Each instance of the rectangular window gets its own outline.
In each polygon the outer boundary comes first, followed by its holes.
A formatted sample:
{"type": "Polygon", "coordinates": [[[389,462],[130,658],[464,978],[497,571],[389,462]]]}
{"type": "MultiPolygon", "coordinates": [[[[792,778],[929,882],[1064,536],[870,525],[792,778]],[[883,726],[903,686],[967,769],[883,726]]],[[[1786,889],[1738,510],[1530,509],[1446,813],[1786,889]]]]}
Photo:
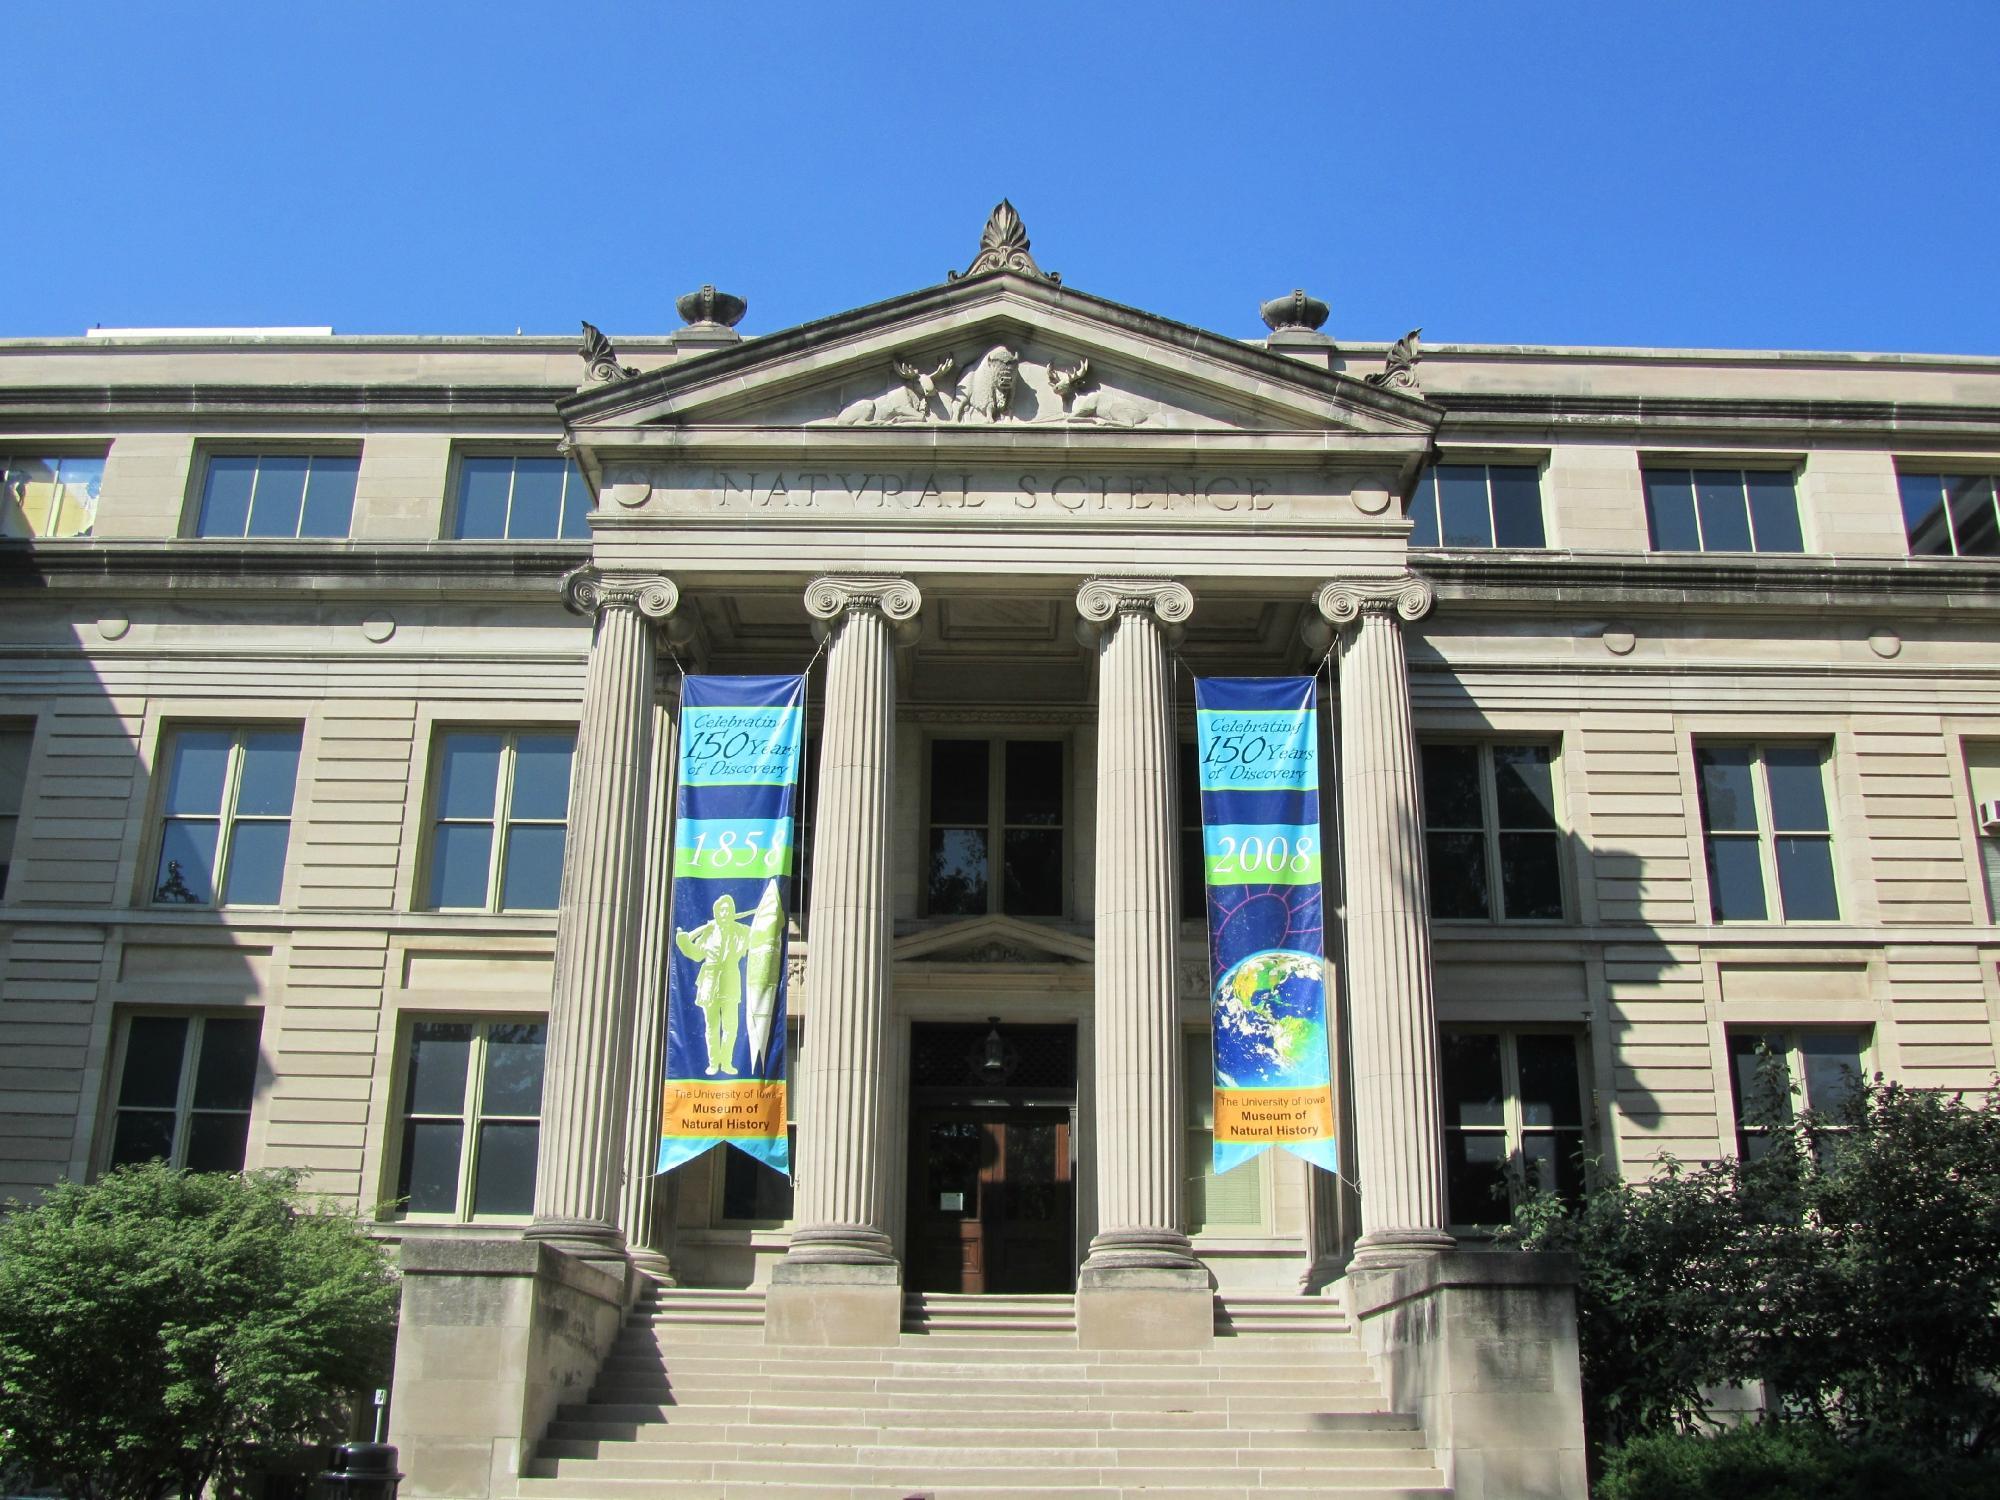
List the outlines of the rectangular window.
{"type": "Polygon", "coordinates": [[[539,1020],[452,1020],[416,1021],[410,1028],[401,1116],[401,1138],[396,1197],[405,1215],[456,1218],[526,1218],[532,1213],[544,1072],[545,1024],[539,1020]]]}
{"type": "Polygon", "coordinates": [[[1186,1095],[1186,1195],[1184,1204],[1189,1234],[1256,1234],[1265,1228],[1264,1159],[1249,1161],[1219,1176],[1212,1173],[1213,1095],[1212,1034],[1204,1030],[1184,1034],[1186,1095]]]}
{"type": "Polygon", "coordinates": [[[296,726],[246,727],[180,728],[167,737],[160,760],[165,769],[161,799],[162,826],[151,894],[152,904],[199,906],[275,906],[280,904],[301,746],[301,730],[296,726]]]}
{"type": "Polygon", "coordinates": [[[555,456],[465,456],[459,460],[453,536],[458,539],[556,539],[589,540],[587,517],[593,497],[575,462],[555,456]]]}
{"type": "MultiPolygon", "coordinates": [[[[777,1226],[790,1223],[795,1212],[792,1180],[740,1150],[725,1146],[721,1148],[722,1166],[722,1223],[777,1226]]],[[[795,1168],[797,1163],[796,1121],[798,1101],[799,1054],[803,1028],[796,1020],[787,1026],[787,1132],[795,1168]]]]}
{"type": "Polygon", "coordinates": [[[1506,1223],[1525,1189],[1553,1191],[1574,1202],[1583,1191],[1585,1142],[1580,1033],[1570,1032],[1452,1030],[1440,1037],[1449,1219],[1455,1225],[1488,1226],[1506,1223]]]}
{"type": "Polygon", "coordinates": [[[1868,1038],[1862,1030],[1809,1029],[1730,1032],[1728,1037],[1739,1158],[1755,1161],[1769,1150],[1771,1127],[1791,1122],[1795,1098],[1816,1114],[1837,1116],[1866,1075],[1864,1061],[1868,1038]]]}
{"type": "Polygon", "coordinates": [[[1988,920],[2000,924],[2000,816],[1989,821],[1986,813],[2000,814],[2000,743],[1967,743],[1965,754],[1974,809],[1980,871],[1986,895],[1988,920]]]}
{"type": "Polygon", "coordinates": [[[1554,746],[1546,744],[1431,743],[1420,746],[1430,914],[1433,918],[1512,921],[1561,921],[1565,915],[1561,835],[1556,814],[1554,746]]]}
{"type": "Polygon", "coordinates": [[[432,804],[428,904],[431,908],[490,911],[556,909],[559,897],[575,736],[572,730],[481,730],[446,731],[438,743],[432,804]]]}
{"type": "Polygon", "coordinates": [[[1790,921],[1836,921],[1840,915],[1835,883],[1825,769],[1830,747],[1823,743],[1765,745],[1702,744],[1695,751],[1712,919],[1716,921],[1762,921],[1774,918],[1790,921]]]}
{"type": "Polygon", "coordinates": [[[1506,548],[1543,548],[1546,544],[1539,486],[1539,470],[1532,466],[1473,464],[1436,464],[1425,472],[1411,501],[1412,531],[1408,545],[1420,547],[1506,548]]]}
{"type": "Polygon", "coordinates": [[[1648,467],[1643,473],[1650,540],[1652,551],[1796,553],[1804,549],[1793,478],[1789,473],[1735,469],[1672,469],[1648,467]]]}
{"type": "Polygon", "coordinates": [[[929,829],[927,908],[931,915],[972,916],[998,911],[1021,916],[1061,916],[1064,896],[1065,757],[1063,743],[1055,740],[937,739],[930,744],[929,829]],[[999,852],[999,881],[993,880],[993,854],[999,852]]]}
{"type": "Polygon", "coordinates": [[[93,529],[106,458],[80,455],[43,457],[10,455],[0,460],[0,496],[4,496],[4,506],[0,506],[0,536],[11,538],[57,538],[89,536],[93,529]]]}
{"type": "Polygon", "coordinates": [[[113,1131],[105,1165],[109,1168],[156,1159],[192,1171],[237,1171],[243,1168],[258,1065],[261,1015],[255,1011],[218,1015],[134,1015],[120,1018],[113,1131]]]}
{"type": "Polygon", "coordinates": [[[12,864],[23,803],[33,739],[32,727],[0,726],[0,897],[4,897],[12,864]]]}
{"type": "Polygon", "coordinates": [[[1905,472],[1899,473],[1899,494],[1911,556],[2000,556],[2000,510],[1996,510],[1996,481],[1993,475],[1905,472]]]}
{"type": "Polygon", "coordinates": [[[195,535],[206,538],[348,538],[360,458],[355,455],[303,454],[216,454],[207,459],[195,535]]]}

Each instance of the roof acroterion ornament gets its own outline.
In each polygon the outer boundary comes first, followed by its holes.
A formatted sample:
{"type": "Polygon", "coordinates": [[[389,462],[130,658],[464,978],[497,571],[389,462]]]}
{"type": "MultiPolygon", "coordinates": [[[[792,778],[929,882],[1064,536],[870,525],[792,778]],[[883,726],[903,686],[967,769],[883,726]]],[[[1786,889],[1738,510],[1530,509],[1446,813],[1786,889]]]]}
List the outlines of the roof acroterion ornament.
{"type": "Polygon", "coordinates": [[[982,232],[980,250],[970,267],[964,272],[948,271],[948,281],[954,281],[999,271],[1010,271],[1016,274],[1060,283],[1059,274],[1041,271],[1030,253],[1030,241],[1019,215],[1008,200],[1003,199],[992,212],[982,232]]]}
{"type": "Polygon", "coordinates": [[[1416,376],[1416,367],[1421,358],[1420,339],[1421,327],[1409,331],[1390,348],[1386,356],[1384,370],[1363,376],[1366,383],[1382,388],[1405,391],[1418,396],[1422,394],[1416,376]]]}
{"type": "Polygon", "coordinates": [[[1310,296],[1302,289],[1296,289],[1287,295],[1269,300],[1260,305],[1260,314],[1267,327],[1274,332],[1295,329],[1317,332],[1328,319],[1330,308],[1324,301],[1310,296]]]}
{"type": "Polygon", "coordinates": [[[684,322],[692,326],[711,325],[732,329],[748,311],[745,298],[718,291],[712,284],[704,284],[700,289],[677,298],[675,306],[684,322]]]}
{"type": "Polygon", "coordinates": [[[637,368],[620,364],[613,343],[594,325],[587,321],[581,321],[582,341],[579,352],[586,365],[586,385],[608,384],[631,378],[640,373],[637,368]]]}

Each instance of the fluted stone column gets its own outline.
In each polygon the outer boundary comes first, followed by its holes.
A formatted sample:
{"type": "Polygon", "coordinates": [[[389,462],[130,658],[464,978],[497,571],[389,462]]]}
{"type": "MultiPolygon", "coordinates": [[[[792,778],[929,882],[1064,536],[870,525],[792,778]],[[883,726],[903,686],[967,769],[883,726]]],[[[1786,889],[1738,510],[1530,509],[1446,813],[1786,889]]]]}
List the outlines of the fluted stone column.
{"type": "Polygon", "coordinates": [[[654,621],[668,618],[678,602],[677,588],[665,578],[607,578],[587,566],[564,578],[565,603],[596,620],[574,758],[548,1033],[533,1224],[526,1233],[593,1260],[611,1262],[623,1275],[625,1239],[619,1224],[633,1036],[641,840],[647,797],[655,663],[654,621]]]}
{"type": "Polygon", "coordinates": [[[1417,754],[1411,725],[1407,668],[1401,623],[1420,619],[1434,602],[1431,587],[1411,574],[1328,583],[1317,594],[1318,611],[1340,632],[1340,774],[1344,887],[1344,938],[1362,1230],[1352,1267],[1358,1271],[1401,1264],[1455,1244],[1446,1230],[1436,1020],[1428,921],[1417,754]]]}
{"type": "Polygon", "coordinates": [[[1175,732],[1171,717],[1173,665],[1168,647],[1194,605],[1186,586],[1163,579],[1096,578],[1085,583],[1076,596],[1082,631],[1098,657],[1094,1104],[1098,1225],[1079,1279],[1078,1330],[1084,1348],[1184,1347],[1209,1341],[1213,1318],[1208,1274],[1196,1259],[1184,1228],[1184,1093],[1175,964],[1178,932],[1175,732]]]}
{"type": "Polygon", "coordinates": [[[679,689],[677,673],[670,688],[656,691],[653,712],[651,759],[643,840],[641,893],[637,945],[634,1020],[624,1177],[621,1190],[619,1223],[635,1268],[658,1281],[673,1285],[666,1231],[656,1212],[661,1183],[656,1173],[661,1122],[672,890],[672,840],[677,771],[679,689]]]}
{"type": "Polygon", "coordinates": [[[901,1321],[900,1271],[889,1234],[883,1144],[887,1134],[883,1086],[886,1027],[890,1003],[891,839],[895,702],[895,645],[912,637],[922,596],[908,580],[885,577],[821,577],[807,587],[805,605],[830,638],[821,739],[809,922],[811,1003],[808,1040],[799,1056],[799,1161],[795,1184],[795,1229],[767,1299],[767,1342],[880,1345],[896,1341],[901,1321]]]}

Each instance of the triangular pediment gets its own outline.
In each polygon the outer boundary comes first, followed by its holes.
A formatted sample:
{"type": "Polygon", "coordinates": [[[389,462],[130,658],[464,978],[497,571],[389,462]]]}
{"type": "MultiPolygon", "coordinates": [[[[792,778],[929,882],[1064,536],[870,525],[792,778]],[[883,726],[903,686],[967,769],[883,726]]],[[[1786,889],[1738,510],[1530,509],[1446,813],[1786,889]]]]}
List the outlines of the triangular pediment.
{"type": "Polygon", "coordinates": [[[826,434],[828,443],[917,440],[952,447],[1041,438],[1088,444],[1094,435],[1196,433],[1339,434],[1426,447],[1441,413],[1415,396],[1110,302],[1036,277],[999,272],[950,283],[722,349],[681,356],[666,366],[583,392],[563,403],[563,414],[578,441],[616,447],[618,434],[677,429],[695,441],[701,431],[796,430],[826,434]]]}
{"type": "Polygon", "coordinates": [[[1002,915],[990,915],[913,932],[895,940],[891,951],[894,961],[1015,968],[1022,966],[1073,966],[1092,962],[1093,946],[1088,938],[1002,915]]]}

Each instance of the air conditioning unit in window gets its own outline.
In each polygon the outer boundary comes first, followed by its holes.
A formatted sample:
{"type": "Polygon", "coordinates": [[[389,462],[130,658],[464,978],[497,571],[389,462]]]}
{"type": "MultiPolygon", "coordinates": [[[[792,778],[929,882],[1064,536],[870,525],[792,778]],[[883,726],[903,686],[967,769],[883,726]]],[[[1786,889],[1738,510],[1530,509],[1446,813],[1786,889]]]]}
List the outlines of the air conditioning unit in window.
{"type": "Polygon", "coordinates": [[[1977,806],[1977,816],[1980,829],[1983,833],[2000,834],[2000,800],[1980,801],[1977,806]]]}

